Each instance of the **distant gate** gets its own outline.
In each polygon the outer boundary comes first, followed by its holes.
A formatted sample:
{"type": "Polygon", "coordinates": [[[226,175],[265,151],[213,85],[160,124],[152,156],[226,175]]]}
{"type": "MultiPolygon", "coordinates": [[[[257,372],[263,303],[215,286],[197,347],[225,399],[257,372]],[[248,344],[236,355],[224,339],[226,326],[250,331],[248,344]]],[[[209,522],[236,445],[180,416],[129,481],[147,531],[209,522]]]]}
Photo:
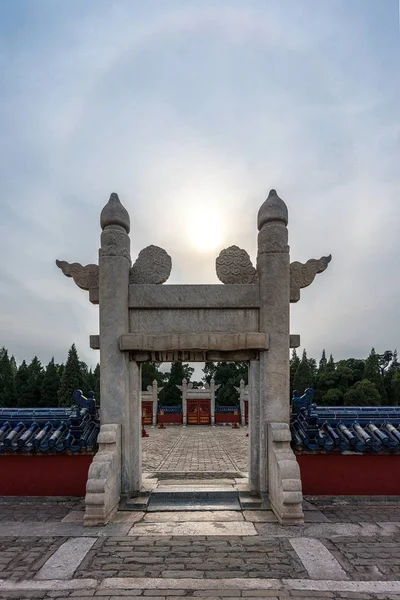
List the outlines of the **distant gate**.
{"type": "Polygon", "coordinates": [[[187,421],[189,425],[209,425],[211,422],[211,411],[210,400],[205,399],[192,399],[188,401],[187,416],[187,421]]]}

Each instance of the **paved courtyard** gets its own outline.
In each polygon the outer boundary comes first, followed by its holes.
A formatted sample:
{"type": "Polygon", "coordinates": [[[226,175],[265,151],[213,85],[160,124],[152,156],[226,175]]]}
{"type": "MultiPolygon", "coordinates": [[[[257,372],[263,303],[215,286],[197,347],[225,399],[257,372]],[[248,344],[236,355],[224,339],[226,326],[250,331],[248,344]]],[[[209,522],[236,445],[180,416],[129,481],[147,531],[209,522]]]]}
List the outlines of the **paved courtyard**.
{"type": "MultiPolygon", "coordinates": [[[[0,598],[105,598],[111,600],[141,597],[162,599],[182,597],[235,598],[324,598],[378,600],[400,598],[400,500],[396,498],[353,498],[309,497],[304,500],[305,526],[279,526],[268,504],[256,509],[239,507],[231,510],[120,510],[106,527],[83,527],[83,499],[32,499],[0,498],[0,598]]],[[[143,440],[144,487],[159,492],[181,489],[202,490],[242,490],[246,474],[248,440],[245,429],[235,430],[229,427],[172,427],[165,430],[149,429],[150,437],[143,440]]]]}
{"type": "Polygon", "coordinates": [[[170,472],[174,473],[201,472],[207,473],[214,472],[226,472],[248,472],[248,439],[246,435],[248,428],[233,429],[229,426],[212,427],[208,426],[172,426],[162,430],[155,428],[148,428],[149,438],[142,438],[143,466],[143,472],[170,472]]]}

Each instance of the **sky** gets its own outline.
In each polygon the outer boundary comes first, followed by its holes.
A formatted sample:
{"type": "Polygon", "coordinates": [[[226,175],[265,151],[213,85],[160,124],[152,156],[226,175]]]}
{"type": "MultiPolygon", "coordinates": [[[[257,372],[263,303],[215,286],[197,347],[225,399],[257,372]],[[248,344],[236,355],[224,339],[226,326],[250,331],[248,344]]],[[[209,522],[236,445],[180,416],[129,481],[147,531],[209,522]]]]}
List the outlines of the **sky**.
{"type": "Polygon", "coordinates": [[[258,208],[273,187],[288,205],[291,260],[305,261],[332,253],[330,268],[301,293],[301,301],[291,308],[291,333],[300,334],[303,348],[318,360],[324,347],[335,359],[366,356],[374,345],[377,352],[400,347],[400,97],[399,0],[129,0],[1,0],[0,5],[0,309],[0,346],[6,346],[19,362],[37,355],[46,364],[52,356],[62,362],[74,341],[81,359],[94,366],[99,354],[89,348],[88,335],[98,333],[98,307],[55,267],[56,258],[84,264],[97,262],[100,230],[99,215],[111,192],[116,192],[130,213],[132,258],[149,243],[161,246],[171,255],[173,266],[169,283],[217,283],[214,260],[222,248],[235,244],[247,250],[255,264],[258,208]]]}

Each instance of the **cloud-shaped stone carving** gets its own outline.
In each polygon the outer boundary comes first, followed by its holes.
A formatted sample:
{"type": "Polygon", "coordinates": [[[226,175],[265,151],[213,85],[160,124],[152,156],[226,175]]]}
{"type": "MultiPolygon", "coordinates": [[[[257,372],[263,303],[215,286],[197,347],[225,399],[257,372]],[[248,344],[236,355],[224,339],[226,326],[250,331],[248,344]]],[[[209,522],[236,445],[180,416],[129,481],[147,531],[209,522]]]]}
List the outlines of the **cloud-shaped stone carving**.
{"type": "Polygon", "coordinates": [[[251,261],[249,255],[245,250],[233,245],[221,251],[216,260],[216,273],[220,281],[225,284],[245,284],[258,283],[258,274],[251,261]]]}
{"type": "Polygon", "coordinates": [[[310,259],[304,264],[297,261],[290,264],[290,284],[291,288],[304,288],[310,285],[313,281],[317,273],[321,273],[327,268],[333,256],[329,255],[330,256],[322,257],[319,259],[310,259]]]}
{"type": "Polygon", "coordinates": [[[56,264],[67,277],[72,277],[77,286],[84,290],[88,290],[91,288],[97,288],[99,284],[99,267],[95,264],[91,264],[83,266],[79,263],[69,263],[65,261],[56,260],[56,264]]]}
{"type": "Polygon", "coordinates": [[[171,258],[165,250],[159,247],[151,245],[140,251],[140,252],[136,261],[130,270],[129,282],[132,284],[161,284],[167,281],[170,275],[172,264],[171,258]]]}

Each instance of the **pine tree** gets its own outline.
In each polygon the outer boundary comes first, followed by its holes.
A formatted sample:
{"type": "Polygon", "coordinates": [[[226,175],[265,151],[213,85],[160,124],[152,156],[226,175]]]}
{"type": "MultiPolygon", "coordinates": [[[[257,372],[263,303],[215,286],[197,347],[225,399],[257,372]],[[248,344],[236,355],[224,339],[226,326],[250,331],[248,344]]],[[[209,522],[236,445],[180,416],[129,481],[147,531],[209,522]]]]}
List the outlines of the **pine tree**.
{"type": "Polygon", "coordinates": [[[332,355],[331,353],[328,362],[326,366],[327,370],[334,371],[335,369],[335,363],[332,355]]]}
{"type": "Polygon", "coordinates": [[[68,353],[67,361],[63,370],[59,392],[58,394],[60,406],[71,406],[73,403],[73,392],[78,389],[82,389],[83,385],[83,378],[81,370],[81,363],[78,356],[75,344],[72,345],[68,353]]]}
{"type": "Polygon", "coordinates": [[[367,380],[374,384],[381,397],[381,404],[383,405],[387,404],[386,390],[385,389],[383,379],[381,373],[379,361],[380,361],[380,356],[376,353],[375,348],[372,348],[370,354],[366,360],[365,365],[363,377],[364,380],[367,380]]]}
{"type": "Polygon", "coordinates": [[[358,382],[351,387],[344,395],[344,405],[351,406],[379,406],[381,402],[381,397],[374,383],[366,379],[358,382]]]}
{"type": "Polygon", "coordinates": [[[177,362],[171,364],[171,369],[165,386],[162,395],[162,403],[168,405],[180,405],[182,400],[181,391],[177,387],[177,385],[182,385],[182,381],[184,378],[189,382],[194,369],[188,365],[177,362]]]}
{"type": "Polygon", "coordinates": [[[100,403],[100,364],[98,363],[95,368],[94,371],[94,386],[93,390],[89,390],[94,392],[94,397],[96,401],[96,404],[99,405],[100,403]]]}
{"type": "Polygon", "coordinates": [[[16,401],[17,406],[20,407],[26,406],[25,401],[26,395],[27,397],[28,388],[29,370],[25,360],[24,359],[18,369],[15,379],[16,401]]]}
{"type": "Polygon", "coordinates": [[[325,351],[325,349],[323,349],[321,358],[319,362],[319,371],[323,371],[326,369],[327,365],[327,361],[325,351]]]}
{"type": "Polygon", "coordinates": [[[300,394],[304,393],[305,389],[309,388],[313,386],[313,379],[309,361],[308,361],[306,352],[307,351],[303,350],[302,358],[295,373],[293,385],[295,390],[297,390],[300,394]]]}
{"type": "Polygon", "coordinates": [[[22,407],[37,407],[41,405],[41,391],[43,379],[43,369],[39,359],[35,356],[27,367],[26,372],[23,376],[27,376],[25,384],[25,390],[21,390],[18,404],[22,407]]]}
{"type": "Polygon", "coordinates": [[[8,356],[8,352],[4,347],[0,349],[0,407],[12,407],[16,406],[15,377],[14,365],[8,356]]]}
{"type": "Polygon", "coordinates": [[[47,366],[43,378],[41,392],[41,405],[47,407],[58,407],[58,393],[60,386],[61,382],[57,366],[54,361],[54,356],[47,366]]]}
{"type": "Polygon", "coordinates": [[[294,380],[295,374],[300,363],[300,359],[297,354],[296,349],[293,349],[292,354],[290,361],[290,398],[292,398],[294,389],[294,380]]]}

